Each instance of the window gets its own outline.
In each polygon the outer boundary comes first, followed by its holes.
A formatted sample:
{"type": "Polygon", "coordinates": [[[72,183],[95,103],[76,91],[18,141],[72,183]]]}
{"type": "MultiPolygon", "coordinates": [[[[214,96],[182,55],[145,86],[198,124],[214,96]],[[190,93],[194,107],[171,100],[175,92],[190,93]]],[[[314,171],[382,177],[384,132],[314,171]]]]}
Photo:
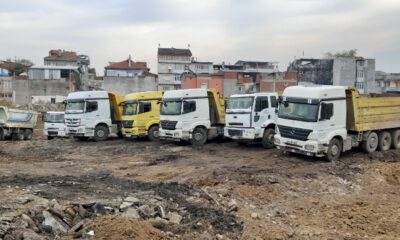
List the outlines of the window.
{"type": "Polygon", "coordinates": [[[268,108],[268,97],[259,97],[256,99],[255,112],[259,112],[263,110],[264,109],[268,108]]]}
{"type": "Polygon", "coordinates": [[[180,75],[175,75],[175,81],[181,81],[181,79],[180,75]]]}
{"type": "Polygon", "coordinates": [[[150,112],[151,110],[151,103],[149,102],[141,102],[139,108],[140,106],[140,110],[139,113],[143,113],[150,112]]]}
{"type": "Polygon", "coordinates": [[[56,98],[52,97],[50,102],[52,103],[50,104],[55,104],[56,102],[56,98]]]}
{"type": "Polygon", "coordinates": [[[277,108],[278,106],[278,102],[276,97],[275,96],[271,96],[271,107],[273,108],[277,108]]]}
{"type": "Polygon", "coordinates": [[[184,101],[183,104],[183,114],[193,112],[196,110],[196,102],[194,101],[184,101]]]}
{"type": "Polygon", "coordinates": [[[90,112],[97,111],[98,109],[98,103],[93,101],[88,101],[86,104],[86,112],[90,112]]]}

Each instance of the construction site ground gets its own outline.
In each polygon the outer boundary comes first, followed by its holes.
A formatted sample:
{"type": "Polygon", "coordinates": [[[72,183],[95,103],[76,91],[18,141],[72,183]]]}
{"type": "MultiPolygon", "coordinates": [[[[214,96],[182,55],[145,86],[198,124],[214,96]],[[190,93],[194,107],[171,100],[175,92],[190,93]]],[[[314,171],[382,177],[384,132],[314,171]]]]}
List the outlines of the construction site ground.
{"type": "MultiPolygon", "coordinates": [[[[0,239],[65,239],[78,238],[113,239],[400,239],[400,149],[368,154],[356,149],[345,153],[339,161],[327,162],[322,159],[282,153],[278,149],[267,150],[256,144],[244,146],[228,141],[211,141],[199,149],[185,143],[151,142],[144,139],[129,141],[115,138],[102,142],[83,142],[72,139],[60,139],[48,140],[43,137],[41,129],[37,129],[32,141],[0,141],[0,239]],[[78,231],[59,232],[40,227],[48,210],[56,215],[56,206],[71,206],[73,217],[76,209],[88,211],[85,221],[78,231]],[[138,200],[137,209],[161,205],[163,210],[157,214],[149,213],[133,219],[120,205],[131,195],[138,200]]],[[[68,212],[68,207],[63,207],[63,212],[68,212]]]]}

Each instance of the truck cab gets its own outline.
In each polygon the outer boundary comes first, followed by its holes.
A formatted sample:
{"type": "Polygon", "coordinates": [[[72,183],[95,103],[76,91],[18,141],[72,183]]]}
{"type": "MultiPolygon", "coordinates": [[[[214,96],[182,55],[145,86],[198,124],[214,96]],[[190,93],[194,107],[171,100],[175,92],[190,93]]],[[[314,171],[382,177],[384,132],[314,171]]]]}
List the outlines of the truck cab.
{"type": "Polygon", "coordinates": [[[162,99],[160,111],[160,138],[162,139],[178,141],[184,140],[189,141],[195,146],[202,145],[208,140],[219,136],[223,136],[223,129],[225,121],[224,104],[224,100],[220,97],[219,92],[213,89],[186,89],[184,90],[174,90],[165,92],[165,93],[162,99]]]}
{"type": "Polygon", "coordinates": [[[121,104],[123,109],[122,114],[122,133],[125,138],[147,137],[151,140],[154,141],[159,139],[159,131],[160,109],[160,103],[162,98],[163,92],[161,91],[150,91],[144,92],[133,93],[126,95],[121,104]]]}
{"type": "Polygon", "coordinates": [[[44,136],[47,136],[47,139],[51,140],[55,137],[65,137],[66,135],[66,128],[64,120],[64,112],[49,111],[45,113],[44,120],[44,126],[43,130],[44,136]]]}
{"type": "Polygon", "coordinates": [[[83,91],[81,92],[73,92],[68,95],[66,100],[65,117],[65,121],[67,129],[67,135],[74,137],[80,140],[85,140],[90,138],[96,141],[102,141],[107,139],[111,133],[121,136],[121,121],[122,107],[120,106],[121,98],[118,93],[109,93],[105,91],[83,91]]]}
{"type": "Polygon", "coordinates": [[[261,141],[265,148],[274,148],[274,144],[273,137],[275,133],[276,115],[276,110],[278,102],[278,97],[277,93],[255,93],[253,94],[241,94],[233,95],[229,98],[226,110],[226,126],[224,130],[224,136],[230,138],[239,143],[244,143],[257,141],[261,141]]]}
{"type": "Polygon", "coordinates": [[[347,110],[346,105],[346,87],[336,86],[324,86],[312,87],[295,86],[286,88],[279,104],[279,108],[276,131],[274,138],[277,148],[286,151],[303,154],[311,156],[326,156],[330,160],[336,159],[340,154],[343,151],[347,148],[345,144],[347,138],[346,119],[347,110]],[[332,150],[332,144],[333,138],[340,140],[341,144],[336,144],[332,150]],[[330,152],[334,154],[330,156],[326,154],[330,152]]]}

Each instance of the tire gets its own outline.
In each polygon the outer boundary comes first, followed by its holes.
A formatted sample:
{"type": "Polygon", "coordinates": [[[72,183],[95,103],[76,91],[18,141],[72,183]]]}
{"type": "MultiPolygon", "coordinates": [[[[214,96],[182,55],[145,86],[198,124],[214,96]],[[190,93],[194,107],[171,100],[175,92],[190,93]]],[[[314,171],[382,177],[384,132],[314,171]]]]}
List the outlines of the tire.
{"type": "Polygon", "coordinates": [[[55,138],[51,136],[47,136],[47,139],[50,140],[54,139],[55,138]]]}
{"type": "Polygon", "coordinates": [[[159,127],[156,125],[154,125],[150,127],[148,131],[148,139],[151,141],[159,141],[159,127]]]}
{"type": "Polygon", "coordinates": [[[193,132],[192,133],[192,139],[190,141],[193,146],[200,146],[204,145],[207,140],[207,133],[205,129],[201,128],[195,128],[193,132]]]}
{"type": "Polygon", "coordinates": [[[102,125],[95,127],[95,131],[93,139],[96,141],[103,141],[107,139],[109,134],[109,132],[108,128],[102,125]]]}
{"type": "Polygon", "coordinates": [[[342,144],[340,140],[336,138],[335,138],[331,140],[328,147],[328,151],[326,155],[325,154],[325,159],[328,161],[335,161],[339,159],[343,148],[342,144]]]}
{"type": "Polygon", "coordinates": [[[271,149],[275,147],[274,140],[275,130],[271,128],[266,128],[263,135],[262,142],[263,147],[267,149],[271,149]]]}
{"type": "Polygon", "coordinates": [[[375,132],[371,132],[367,137],[367,139],[366,140],[362,142],[362,148],[366,153],[370,153],[375,152],[378,147],[378,136],[375,132]]]}
{"type": "Polygon", "coordinates": [[[19,131],[19,132],[12,133],[12,140],[15,141],[19,141],[24,140],[24,133],[23,131],[19,131]]]}
{"type": "Polygon", "coordinates": [[[400,149],[400,130],[393,130],[391,133],[391,138],[392,142],[391,143],[391,147],[394,149],[400,149]]]}
{"type": "Polygon", "coordinates": [[[31,129],[26,129],[24,135],[24,140],[32,140],[33,136],[33,130],[31,129]]]}
{"type": "Polygon", "coordinates": [[[392,141],[391,134],[387,131],[383,131],[379,133],[379,138],[378,147],[380,151],[386,151],[390,149],[392,141]]]}

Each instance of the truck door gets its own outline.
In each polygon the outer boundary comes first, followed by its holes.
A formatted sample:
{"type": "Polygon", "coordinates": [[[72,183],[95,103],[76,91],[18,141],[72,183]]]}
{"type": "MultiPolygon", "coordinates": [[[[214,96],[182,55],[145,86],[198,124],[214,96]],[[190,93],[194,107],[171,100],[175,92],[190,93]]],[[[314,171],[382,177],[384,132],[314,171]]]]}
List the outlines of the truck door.
{"type": "Polygon", "coordinates": [[[253,119],[253,126],[255,129],[255,133],[260,133],[261,131],[261,127],[266,120],[270,117],[269,104],[269,97],[267,96],[260,96],[255,99],[255,103],[253,119]]]}
{"type": "Polygon", "coordinates": [[[277,117],[277,115],[276,111],[278,107],[278,101],[277,96],[270,96],[270,105],[269,112],[267,116],[267,119],[272,119],[270,120],[276,121],[277,117]]]}
{"type": "Polygon", "coordinates": [[[139,104],[139,110],[138,114],[137,123],[135,123],[135,126],[139,127],[141,130],[145,130],[147,122],[153,119],[155,114],[152,111],[153,107],[151,102],[149,101],[140,101],[139,104]]]}
{"type": "Polygon", "coordinates": [[[95,100],[87,100],[85,103],[85,108],[84,119],[80,120],[83,121],[84,121],[87,128],[90,129],[94,129],[95,125],[96,122],[102,117],[99,111],[99,103],[95,100]]]}

